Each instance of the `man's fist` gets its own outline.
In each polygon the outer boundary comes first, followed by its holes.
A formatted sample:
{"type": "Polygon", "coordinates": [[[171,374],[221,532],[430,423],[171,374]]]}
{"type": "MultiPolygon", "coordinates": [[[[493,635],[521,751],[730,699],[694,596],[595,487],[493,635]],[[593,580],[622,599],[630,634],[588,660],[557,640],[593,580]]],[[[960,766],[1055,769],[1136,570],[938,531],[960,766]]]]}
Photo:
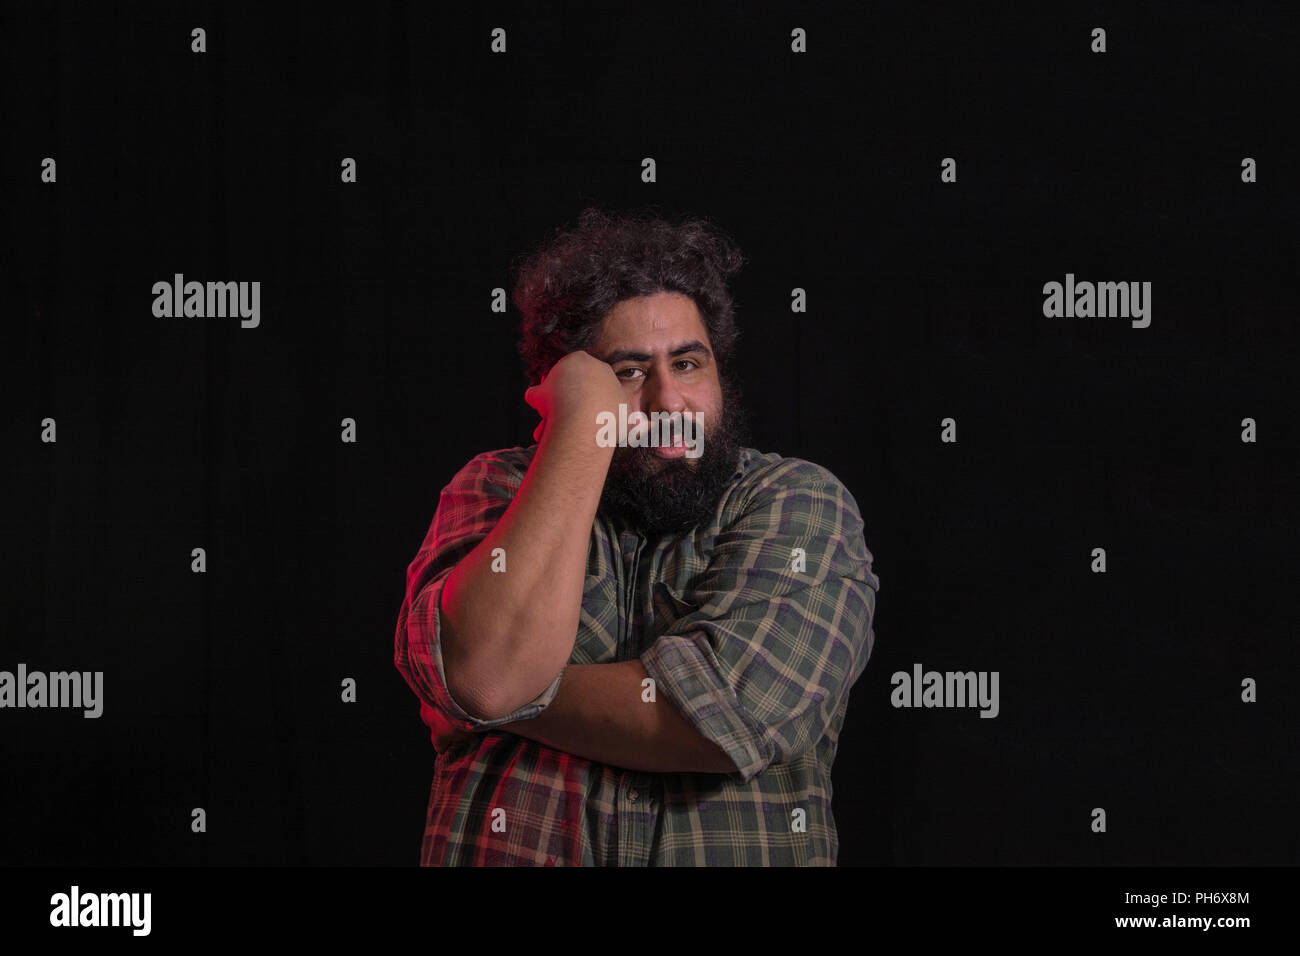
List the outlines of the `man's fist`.
{"type": "Polygon", "coordinates": [[[554,364],[540,384],[528,388],[524,394],[525,401],[538,412],[542,419],[534,432],[534,439],[539,441],[551,423],[587,420],[595,434],[598,415],[604,411],[617,412],[618,405],[624,401],[622,384],[610,365],[596,358],[584,350],[577,350],[566,355],[554,364]]]}

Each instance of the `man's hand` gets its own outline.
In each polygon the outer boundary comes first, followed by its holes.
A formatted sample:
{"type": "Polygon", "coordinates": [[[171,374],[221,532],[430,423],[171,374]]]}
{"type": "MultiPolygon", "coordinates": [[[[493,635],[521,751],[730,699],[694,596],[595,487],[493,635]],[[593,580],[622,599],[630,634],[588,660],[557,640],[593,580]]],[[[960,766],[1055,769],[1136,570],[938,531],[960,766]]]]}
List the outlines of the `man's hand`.
{"type": "Polygon", "coordinates": [[[624,401],[622,384],[610,365],[581,349],[567,354],[553,365],[540,384],[528,388],[524,394],[525,401],[538,412],[542,419],[533,434],[534,440],[539,441],[552,421],[566,420],[574,416],[589,416],[593,434],[596,429],[596,416],[603,411],[617,412],[618,405],[624,401]]]}

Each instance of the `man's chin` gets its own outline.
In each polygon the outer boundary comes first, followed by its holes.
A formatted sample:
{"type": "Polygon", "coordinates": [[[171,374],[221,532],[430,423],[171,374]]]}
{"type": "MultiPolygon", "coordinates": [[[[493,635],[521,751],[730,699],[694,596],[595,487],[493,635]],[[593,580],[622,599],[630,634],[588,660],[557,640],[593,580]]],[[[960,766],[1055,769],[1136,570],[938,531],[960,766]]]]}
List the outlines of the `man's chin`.
{"type": "Polygon", "coordinates": [[[667,470],[678,470],[687,469],[694,470],[699,464],[699,458],[689,458],[682,456],[662,456],[656,453],[652,453],[644,459],[643,466],[646,470],[652,470],[656,472],[661,472],[667,470]]]}
{"type": "Polygon", "coordinates": [[[716,466],[706,472],[703,457],[666,459],[648,454],[631,456],[623,461],[618,471],[611,470],[602,499],[606,513],[618,517],[643,533],[652,534],[681,533],[707,519],[715,508],[727,478],[716,466]]]}

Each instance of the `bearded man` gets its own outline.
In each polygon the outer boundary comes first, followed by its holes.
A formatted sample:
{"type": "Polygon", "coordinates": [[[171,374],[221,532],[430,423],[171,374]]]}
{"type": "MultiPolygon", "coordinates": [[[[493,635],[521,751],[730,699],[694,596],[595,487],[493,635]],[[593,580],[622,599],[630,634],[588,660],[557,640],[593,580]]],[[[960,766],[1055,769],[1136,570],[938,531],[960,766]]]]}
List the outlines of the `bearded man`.
{"type": "Polygon", "coordinates": [[[396,635],[394,663],[418,698],[437,753],[420,858],[422,865],[835,865],[839,842],[831,807],[831,771],[851,689],[872,654],[877,579],[857,503],[833,474],[817,464],[746,447],[739,391],[732,368],[738,333],[727,282],[744,260],[734,243],[699,219],[676,224],[646,215],[615,218],[588,208],[573,228],[545,244],[524,262],[512,298],[523,317],[520,351],[532,382],[523,399],[540,414],[533,445],[479,453],[447,483],[423,545],[409,567],[396,635]],[[627,411],[691,423],[702,454],[677,429],[667,440],[612,448],[600,423],[627,411]]]}

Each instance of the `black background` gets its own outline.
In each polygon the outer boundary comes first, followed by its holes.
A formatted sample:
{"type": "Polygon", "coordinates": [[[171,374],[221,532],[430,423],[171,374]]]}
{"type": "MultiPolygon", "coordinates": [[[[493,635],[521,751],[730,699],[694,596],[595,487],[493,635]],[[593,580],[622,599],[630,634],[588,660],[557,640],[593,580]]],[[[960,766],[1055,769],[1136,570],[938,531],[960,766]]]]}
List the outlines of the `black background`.
{"type": "Polygon", "coordinates": [[[414,697],[393,665],[393,634],[406,574],[449,477],[476,452],[532,442],[514,311],[492,313],[491,290],[512,287],[511,262],[590,204],[706,216],[735,238],[750,260],[734,285],[742,334],[739,363],[754,447],[826,465],[860,502],[879,580],[875,654],[852,696],[833,779],[842,864],[1286,864],[1298,861],[1295,594],[1297,563],[1297,55],[1300,19],[1221,5],[1072,4],[1034,13],[851,4],[486,6],[470,14],[430,5],[17,4],[3,7],[5,268],[1,669],[104,671],[104,716],[88,721],[76,710],[0,710],[2,861],[8,864],[416,864],[434,755],[414,697]],[[1001,712],[893,709],[889,676],[918,662],[928,669],[1000,671],[1001,712]],[[196,281],[261,281],[261,320],[153,317],[151,286],[179,272],[196,281]],[[1152,281],[1152,322],[1042,317],[1044,282],[1152,281]],[[357,159],[358,183],[340,183],[342,158],[357,159]],[[808,313],[790,313],[792,288],[807,289],[808,313]],[[808,53],[790,52],[792,28],[808,30],[808,53]],[[941,159],[957,159],[958,183],[940,182],[941,159]],[[940,443],[940,420],[952,416],[960,441],[940,443]],[[206,808],[208,832],[190,832],[191,808],[206,808]],[[1240,701],[1242,678],[1258,680],[1258,703],[1240,701]],[[340,703],[343,678],[357,679],[358,703],[340,703]],[[1090,572],[1092,548],[1106,548],[1108,573],[1090,572]],[[507,54],[489,52],[495,26],[507,29],[507,54]],[[342,418],[356,419],[359,442],[340,442],[342,418]],[[44,157],[57,159],[57,184],[39,181],[44,157]],[[641,183],[643,157],[656,158],[658,183],[641,183]],[[1259,182],[1240,182],[1245,156],[1257,159],[1259,182]],[[190,572],[193,547],[207,549],[207,573],[190,572]],[[57,420],[58,443],[40,442],[43,418],[57,420]],[[1244,417],[1258,422],[1258,443],[1240,442],[1244,417]],[[1092,808],[1106,808],[1108,832],[1091,832],[1092,808]],[[207,30],[207,53],[189,50],[196,26],[207,30]],[[1109,51],[1089,52],[1100,25],[1109,51]]]}

